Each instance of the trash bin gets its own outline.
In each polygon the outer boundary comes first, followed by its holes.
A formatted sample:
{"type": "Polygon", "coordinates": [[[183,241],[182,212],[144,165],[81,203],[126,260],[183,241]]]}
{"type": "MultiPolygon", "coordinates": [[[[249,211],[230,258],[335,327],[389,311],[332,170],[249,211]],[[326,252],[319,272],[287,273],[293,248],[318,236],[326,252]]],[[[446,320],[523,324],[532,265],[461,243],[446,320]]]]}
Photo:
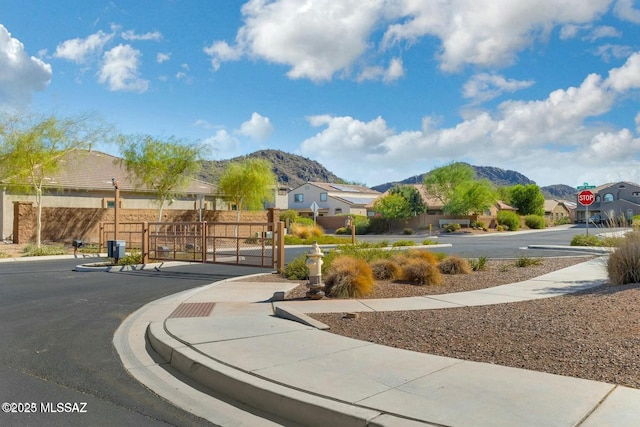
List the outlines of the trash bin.
{"type": "Polygon", "coordinates": [[[125,240],[107,240],[107,251],[108,257],[118,259],[125,257],[125,240]]]}

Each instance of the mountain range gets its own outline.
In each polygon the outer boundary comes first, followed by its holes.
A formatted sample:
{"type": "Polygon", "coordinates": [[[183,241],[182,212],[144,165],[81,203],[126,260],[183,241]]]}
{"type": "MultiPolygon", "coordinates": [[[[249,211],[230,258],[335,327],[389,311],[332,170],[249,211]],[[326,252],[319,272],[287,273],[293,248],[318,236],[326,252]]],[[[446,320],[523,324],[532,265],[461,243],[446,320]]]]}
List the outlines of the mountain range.
{"type": "MultiPolygon", "coordinates": [[[[292,188],[297,187],[307,181],[316,182],[349,183],[331,172],[318,162],[304,157],[279,150],[268,149],[257,151],[247,155],[225,160],[215,161],[203,161],[199,178],[207,182],[217,183],[227,164],[231,162],[255,158],[268,159],[273,165],[273,170],[280,184],[292,188]]],[[[485,166],[479,166],[469,165],[475,170],[477,178],[486,178],[497,186],[511,186],[519,184],[524,185],[536,183],[517,171],[485,166]]],[[[562,184],[540,187],[546,198],[574,200],[576,191],[574,187],[562,184]]],[[[422,183],[426,173],[407,178],[401,181],[384,183],[370,188],[383,192],[396,185],[422,183]]]]}

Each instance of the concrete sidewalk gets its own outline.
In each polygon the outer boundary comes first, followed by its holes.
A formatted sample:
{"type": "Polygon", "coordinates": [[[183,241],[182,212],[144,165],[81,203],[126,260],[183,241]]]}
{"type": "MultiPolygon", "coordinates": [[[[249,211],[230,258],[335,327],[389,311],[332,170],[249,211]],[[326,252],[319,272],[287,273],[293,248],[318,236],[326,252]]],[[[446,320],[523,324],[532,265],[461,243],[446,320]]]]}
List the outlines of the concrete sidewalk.
{"type": "MultiPolygon", "coordinates": [[[[114,339],[140,349],[145,331],[151,345],[164,360],[137,360],[131,355],[122,356],[126,368],[136,377],[147,369],[165,371],[170,366],[215,392],[242,403],[262,414],[275,414],[279,419],[256,418],[252,413],[243,421],[234,420],[232,425],[405,426],[423,425],[456,426],[635,426],[640,424],[640,390],[605,383],[407,351],[360,341],[328,333],[304,313],[434,309],[502,303],[557,296],[600,285],[607,280],[601,259],[596,259],[524,282],[475,291],[424,297],[378,300],[270,301],[274,293],[289,290],[291,284],[225,281],[165,298],[146,306],[125,322],[114,339]],[[275,312],[298,322],[275,316],[275,312]]],[[[194,408],[193,413],[205,417],[206,409],[194,408]]],[[[164,395],[171,400],[172,392],[164,390],[164,395]]],[[[231,426],[213,416],[212,421],[231,426]]]]}

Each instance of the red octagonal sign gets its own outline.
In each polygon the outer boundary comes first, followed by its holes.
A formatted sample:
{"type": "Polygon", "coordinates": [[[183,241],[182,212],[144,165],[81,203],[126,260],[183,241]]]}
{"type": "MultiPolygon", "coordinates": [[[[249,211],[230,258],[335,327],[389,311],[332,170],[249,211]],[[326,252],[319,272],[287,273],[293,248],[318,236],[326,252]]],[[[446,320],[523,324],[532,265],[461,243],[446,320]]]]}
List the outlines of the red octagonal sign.
{"type": "Polygon", "coordinates": [[[589,190],[582,190],[578,195],[578,201],[581,205],[586,206],[588,206],[592,204],[595,200],[595,196],[593,192],[589,190]]]}

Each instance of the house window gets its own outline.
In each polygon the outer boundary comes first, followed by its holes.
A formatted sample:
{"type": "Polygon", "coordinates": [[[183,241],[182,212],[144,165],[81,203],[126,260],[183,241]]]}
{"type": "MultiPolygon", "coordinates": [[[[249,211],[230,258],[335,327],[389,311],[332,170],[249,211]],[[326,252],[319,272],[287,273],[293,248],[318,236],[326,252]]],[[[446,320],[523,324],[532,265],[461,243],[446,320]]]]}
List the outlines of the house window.
{"type": "Polygon", "coordinates": [[[106,208],[110,209],[115,208],[115,201],[113,200],[109,200],[107,201],[106,202],[106,208]]]}
{"type": "Polygon", "coordinates": [[[595,200],[595,202],[600,202],[601,200],[600,196],[598,195],[596,195],[595,200]]]}
{"type": "Polygon", "coordinates": [[[322,202],[326,202],[327,200],[327,193],[320,193],[320,201],[322,202]]]}
{"type": "Polygon", "coordinates": [[[294,194],[294,202],[299,203],[305,202],[304,201],[304,195],[301,193],[297,193],[299,194],[294,194]]]}
{"type": "Polygon", "coordinates": [[[335,210],[335,214],[337,215],[342,213],[342,209],[340,208],[336,208],[335,210]]]}
{"type": "Polygon", "coordinates": [[[614,197],[613,194],[609,193],[608,193],[603,196],[603,201],[606,202],[610,202],[614,201],[614,197]]]}
{"type": "Polygon", "coordinates": [[[279,189],[278,191],[278,195],[285,195],[287,194],[287,190],[285,189],[279,189]]]}
{"type": "Polygon", "coordinates": [[[640,192],[633,192],[632,195],[632,197],[640,197],[640,192]]]}

